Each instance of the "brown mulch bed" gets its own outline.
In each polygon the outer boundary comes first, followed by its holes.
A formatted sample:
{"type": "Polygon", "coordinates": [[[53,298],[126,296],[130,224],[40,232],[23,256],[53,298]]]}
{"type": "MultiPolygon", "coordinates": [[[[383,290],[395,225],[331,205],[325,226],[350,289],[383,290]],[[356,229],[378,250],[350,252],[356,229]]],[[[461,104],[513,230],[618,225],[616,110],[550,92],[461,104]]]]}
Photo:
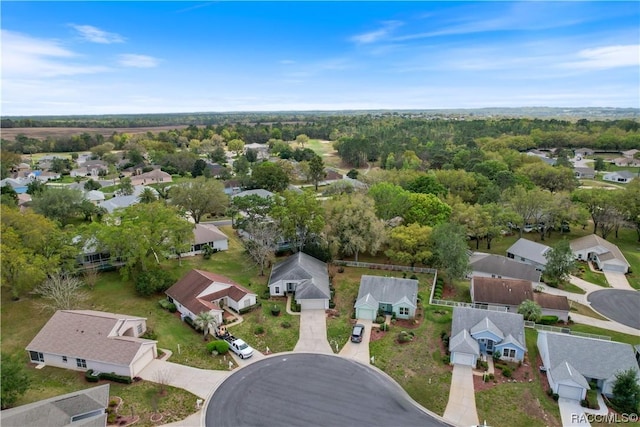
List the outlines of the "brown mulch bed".
{"type": "MultiPolygon", "coordinates": [[[[529,361],[525,358],[524,363],[519,367],[516,365],[509,365],[512,369],[512,376],[509,378],[504,377],[501,370],[495,367],[494,379],[484,382],[482,376],[474,375],[473,378],[475,391],[480,391],[489,389],[502,383],[513,382],[531,382],[534,378],[534,369],[538,368],[530,365],[529,361]]],[[[544,380],[546,381],[546,376],[544,376],[544,380]]]]}

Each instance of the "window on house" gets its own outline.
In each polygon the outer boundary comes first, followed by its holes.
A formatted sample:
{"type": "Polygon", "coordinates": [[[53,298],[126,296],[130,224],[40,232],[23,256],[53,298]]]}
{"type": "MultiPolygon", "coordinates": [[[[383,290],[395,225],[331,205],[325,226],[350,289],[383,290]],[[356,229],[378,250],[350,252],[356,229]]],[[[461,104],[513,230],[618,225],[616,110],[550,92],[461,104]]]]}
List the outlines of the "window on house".
{"type": "Polygon", "coordinates": [[[85,368],[87,367],[86,360],[84,359],[76,359],[77,367],[81,368],[85,368]]]}
{"type": "Polygon", "coordinates": [[[40,352],[30,351],[30,357],[31,361],[38,362],[44,362],[44,360],[43,353],[40,352]]]}
{"type": "Polygon", "coordinates": [[[142,334],[143,330],[143,328],[142,324],[138,324],[137,327],[137,333],[138,335],[142,334]]]}
{"type": "Polygon", "coordinates": [[[67,363],[68,359],[67,361],[67,356],[62,356],[62,361],[65,363],[67,363]]]}
{"type": "Polygon", "coordinates": [[[507,357],[514,358],[515,356],[515,350],[513,349],[509,349],[505,348],[504,350],[503,348],[503,357],[507,357]]]}
{"type": "Polygon", "coordinates": [[[399,310],[399,315],[403,315],[408,316],[409,314],[409,309],[406,307],[400,307],[399,310]]]}
{"type": "Polygon", "coordinates": [[[274,292],[275,294],[279,294],[280,293],[280,289],[279,286],[276,286],[274,292]]]}

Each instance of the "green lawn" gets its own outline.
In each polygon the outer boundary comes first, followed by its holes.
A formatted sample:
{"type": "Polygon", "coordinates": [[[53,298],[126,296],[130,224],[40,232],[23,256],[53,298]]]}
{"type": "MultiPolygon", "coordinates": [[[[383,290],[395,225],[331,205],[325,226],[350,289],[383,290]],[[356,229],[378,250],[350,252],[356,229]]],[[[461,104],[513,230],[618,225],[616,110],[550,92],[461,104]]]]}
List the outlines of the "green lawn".
{"type": "Polygon", "coordinates": [[[575,273],[576,276],[588,282],[604,287],[610,287],[606,279],[605,275],[601,272],[595,272],[591,270],[586,262],[578,262],[579,271],[575,273]]]}

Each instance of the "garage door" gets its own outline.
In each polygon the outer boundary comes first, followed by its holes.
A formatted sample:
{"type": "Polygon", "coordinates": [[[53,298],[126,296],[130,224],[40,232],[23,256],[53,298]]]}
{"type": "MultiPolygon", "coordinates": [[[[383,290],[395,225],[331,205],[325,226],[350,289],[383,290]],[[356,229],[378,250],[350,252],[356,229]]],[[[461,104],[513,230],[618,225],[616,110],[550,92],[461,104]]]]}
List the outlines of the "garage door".
{"type": "Polygon", "coordinates": [[[627,270],[625,266],[613,264],[609,264],[605,263],[602,267],[603,271],[617,272],[620,273],[626,273],[626,269],[627,270]]]}
{"type": "Polygon", "coordinates": [[[452,352],[452,357],[451,362],[455,364],[457,364],[469,366],[474,366],[475,355],[471,354],[455,352],[453,354],[452,352]]]}
{"type": "Polygon", "coordinates": [[[327,307],[325,306],[326,302],[326,300],[322,299],[310,299],[306,300],[302,300],[300,301],[301,307],[302,310],[321,309],[326,309],[327,307]]]}
{"type": "Polygon", "coordinates": [[[375,315],[375,310],[366,308],[360,308],[356,309],[356,318],[359,319],[369,320],[374,321],[376,316],[375,315]]]}
{"type": "Polygon", "coordinates": [[[578,387],[568,386],[570,385],[558,384],[558,396],[566,398],[576,400],[582,400],[582,393],[583,389],[578,387]]]}

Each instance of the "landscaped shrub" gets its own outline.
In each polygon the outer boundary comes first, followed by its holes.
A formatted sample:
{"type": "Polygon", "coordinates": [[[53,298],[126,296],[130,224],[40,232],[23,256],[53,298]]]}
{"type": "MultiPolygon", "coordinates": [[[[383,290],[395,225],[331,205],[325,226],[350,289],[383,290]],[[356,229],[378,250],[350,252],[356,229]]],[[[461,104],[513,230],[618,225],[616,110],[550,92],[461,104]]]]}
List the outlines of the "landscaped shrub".
{"type": "Polygon", "coordinates": [[[212,353],[215,352],[218,354],[226,354],[229,350],[229,345],[226,341],[222,340],[215,340],[208,343],[207,342],[206,348],[208,353],[212,353]]]}
{"type": "Polygon", "coordinates": [[[117,414],[114,412],[109,412],[107,418],[107,424],[113,424],[115,423],[117,418],[117,414]]]}
{"type": "Polygon", "coordinates": [[[546,393],[547,393],[548,396],[552,396],[553,392],[554,391],[550,388],[548,388],[546,393]]]}
{"type": "Polygon", "coordinates": [[[398,335],[397,337],[397,341],[400,343],[404,343],[412,341],[414,337],[410,334],[405,331],[401,331],[398,335]]]}
{"type": "Polygon", "coordinates": [[[280,315],[280,311],[281,311],[280,307],[276,305],[273,305],[271,309],[271,314],[276,317],[280,315]]]}
{"type": "Polygon", "coordinates": [[[157,340],[157,333],[151,328],[147,328],[147,329],[144,334],[141,335],[141,338],[152,340],[157,340]]]}
{"type": "Polygon", "coordinates": [[[339,272],[337,273],[344,273],[344,268],[343,266],[339,266],[337,271],[339,272]]]}
{"type": "Polygon", "coordinates": [[[545,316],[541,316],[539,323],[543,324],[544,325],[552,325],[557,323],[558,321],[558,316],[548,315],[543,315],[545,316]]]}
{"type": "Polygon", "coordinates": [[[263,326],[259,325],[254,328],[254,334],[256,335],[260,335],[264,334],[265,331],[263,326]]]}
{"type": "Polygon", "coordinates": [[[281,327],[285,329],[287,329],[291,327],[291,323],[287,321],[283,321],[281,324],[281,327]]]}
{"type": "Polygon", "coordinates": [[[389,325],[385,323],[382,323],[380,326],[380,330],[384,332],[388,331],[389,329],[389,325]]]}
{"type": "Polygon", "coordinates": [[[271,295],[270,296],[270,292],[269,289],[268,289],[263,292],[262,297],[264,299],[269,299],[271,295]]]}
{"type": "Polygon", "coordinates": [[[375,324],[376,323],[380,324],[385,322],[385,317],[383,316],[377,316],[375,320],[375,324]]]}
{"type": "Polygon", "coordinates": [[[98,382],[100,378],[99,376],[95,376],[93,375],[93,371],[94,370],[90,369],[85,372],[85,378],[87,382],[98,382]]]}
{"type": "Polygon", "coordinates": [[[330,300],[329,303],[329,308],[331,309],[335,308],[336,305],[334,301],[330,300]]]}
{"type": "Polygon", "coordinates": [[[100,373],[100,379],[108,380],[120,383],[129,384],[133,383],[131,377],[127,376],[119,375],[112,372],[113,373],[100,373]]]}
{"type": "Polygon", "coordinates": [[[512,372],[510,368],[508,367],[504,367],[502,370],[502,375],[507,378],[511,378],[512,374],[512,372]]]}
{"type": "Polygon", "coordinates": [[[185,323],[186,323],[192,328],[197,331],[201,331],[201,329],[196,325],[195,324],[192,318],[188,316],[187,315],[184,319],[185,323]]]}
{"type": "Polygon", "coordinates": [[[414,280],[418,280],[418,277],[414,274],[413,273],[410,277],[410,279],[414,280]]]}
{"type": "Polygon", "coordinates": [[[553,392],[552,397],[554,401],[558,401],[559,397],[560,396],[556,393],[554,393],[553,392]]]}
{"type": "Polygon", "coordinates": [[[156,269],[140,273],[136,278],[135,287],[137,293],[142,296],[149,296],[155,293],[163,292],[173,284],[174,280],[169,273],[161,269],[156,269]]]}

